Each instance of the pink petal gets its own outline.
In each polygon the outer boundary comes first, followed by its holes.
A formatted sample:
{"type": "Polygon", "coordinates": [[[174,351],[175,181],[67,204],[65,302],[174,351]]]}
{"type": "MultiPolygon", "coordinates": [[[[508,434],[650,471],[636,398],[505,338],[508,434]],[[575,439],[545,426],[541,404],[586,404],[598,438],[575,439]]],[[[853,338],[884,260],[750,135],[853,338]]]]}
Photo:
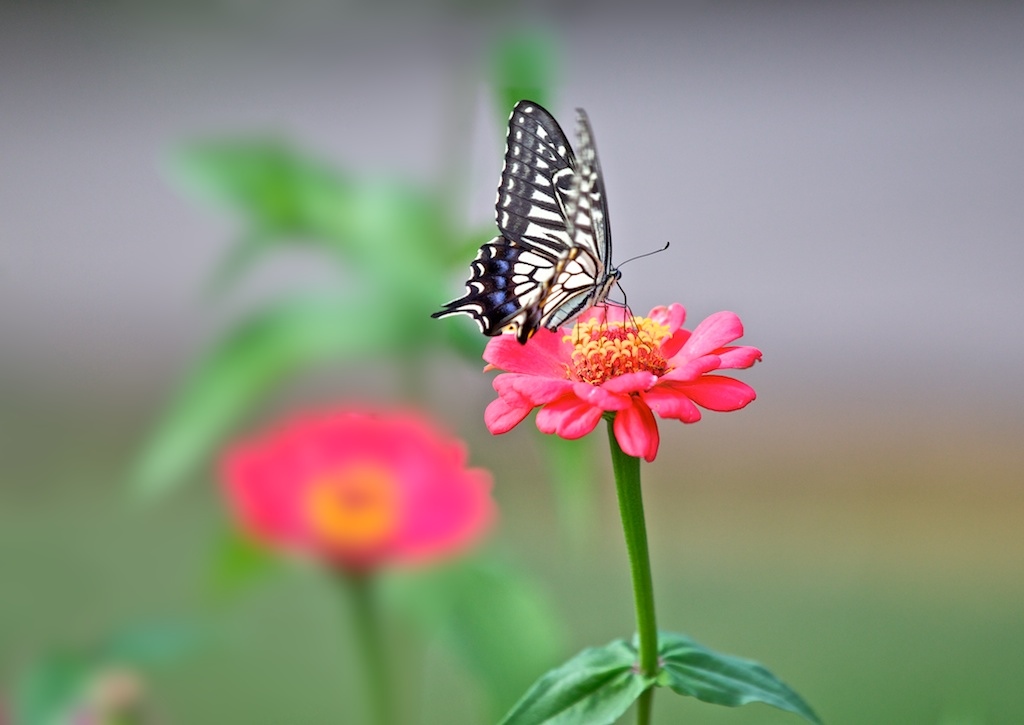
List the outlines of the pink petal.
{"type": "Polygon", "coordinates": [[[734,346],[720,349],[717,354],[721,360],[720,368],[747,368],[751,366],[762,359],[762,354],[760,350],[754,347],[748,346],[734,346]]]}
{"type": "Polygon", "coordinates": [[[456,467],[449,470],[424,471],[425,484],[411,492],[408,508],[416,513],[407,517],[395,544],[396,558],[407,563],[416,563],[465,548],[477,540],[492,526],[497,515],[497,509],[491,496],[492,480],[490,474],[480,469],[461,470],[456,467]]]}
{"type": "Polygon", "coordinates": [[[584,382],[578,382],[573,385],[573,390],[577,397],[590,405],[598,407],[606,411],[620,410],[631,405],[629,395],[611,393],[603,387],[584,382]]]}
{"type": "Polygon", "coordinates": [[[613,425],[613,429],[616,439],[624,452],[632,456],[641,457],[649,462],[655,459],[659,443],[659,436],[656,419],[650,409],[638,398],[633,398],[633,406],[616,413],[613,425]]]}
{"type": "Polygon", "coordinates": [[[537,427],[542,433],[555,434],[567,439],[574,439],[579,438],[591,432],[596,426],[604,411],[598,407],[592,406],[581,401],[573,395],[568,395],[562,399],[546,405],[537,413],[537,427]]]}
{"type": "Polygon", "coordinates": [[[738,316],[734,312],[723,311],[715,313],[704,320],[695,328],[691,336],[683,347],[681,353],[686,359],[692,359],[710,353],[723,346],[737,339],[743,335],[743,326],[738,316]]]}
{"type": "MultiPolygon", "coordinates": [[[[720,367],[720,358],[716,355],[704,355],[704,356],[685,362],[671,370],[660,378],[661,381],[695,381],[701,376],[720,367]]],[[[676,361],[671,359],[668,363],[672,364],[676,361]]],[[[680,355],[678,359],[683,358],[680,355]]]]}
{"type": "Polygon", "coordinates": [[[657,376],[649,372],[642,371],[638,372],[630,373],[611,378],[600,385],[605,391],[615,394],[625,394],[637,392],[648,389],[656,383],[658,379],[657,376]]]}
{"type": "Polygon", "coordinates": [[[512,403],[508,398],[500,397],[490,403],[485,410],[484,418],[486,427],[494,435],[505,433],[520,423],[530,412],[534,407],[524,400],[521,404],[512,403]]]}
{"type": "Polygon", "coordinates": [[[559,380],[516,373],[504,373],[495,378],[492,385],[501,397],[510,397],[515,400],[516,395],[534,406],[550,402],[560,397],[573,387],[574,382],[563,379],[559,380]]]}
{"type": "Polygon", "coordinates": [[[686,311],[684,307],[677,303],[673,303],[667,307],[661,306],[653,308],[648,316],[652,320],[669,327],[669,334],[672,335],[681,328],[685,321],[686,311]]]}
{"type": "Polygon", "coordinates": [[[685,386],[686,395],[697,404],[710,410],[722,412],[737,410],[744,407],[756,398],[756,392],[747,384],[729,377],[713,375],[707,375],[692,383],[679,384],[685,386]]]}
{"type": "Polygon", "coordinates": [[[461,441],[449,437],[415,411],[374,412],[355,409],[340,409],[320,414],[298,415],[261,438],[229,449],[222,463],[224,486],[239,523],[248,534],[267,547],[311,556],[330,565],[359,571],[385,564],[451,553],[477,539],[493,520],[495,508],[490,496],[490,475],[479,469],[465,469],[466,447],[461,441]],[[380,530],[375,541],[347,542],[335,537],[309,510],[310,489],[345,470],[369,463],[387,471],[384,479],[395,499],[396,526],[380,530]]]}
{"type": "Polygon", "coordinates": [[[542,328],[535,333],[525,345],[518,343],[514,335],[504,334],[491,338],[486,347],[482,358],[490,364],[484,370],[497,368],[509,372],[526,374],[551,378],[566,378],[566,365],[571,355],[571,345],[563,341],[563,333],[550,331],[542,328]]]}
{"type": "Polygon", "coordinates": [[[649,391],[641,394],[643,400],[660,418],[677,419],[685,423],[694,423],[701,419],[701,412],[685,393],[683,386],[662,382],[649,391]]]}
{"type": "Polygon", "coordinates": [[[667,359],[671,358],[677,354],[689,339],[692,333],[688,330],[684,329],[679,329],[663,341],[660,348],[661,354],[667,359]]]}
{"type": "Polygon", "coordinates": [[[301,546],[309,540],[309,529],[297,500],[301,497],[295,493],[304,489],[309,477],[297,463],[292,451],[282,444],[289,431],[281,430],[279,436],[237,445],[226,453],[220,466],[224,492],[236,518],[247,535],[264,545],[292,547],[301,546]]]}

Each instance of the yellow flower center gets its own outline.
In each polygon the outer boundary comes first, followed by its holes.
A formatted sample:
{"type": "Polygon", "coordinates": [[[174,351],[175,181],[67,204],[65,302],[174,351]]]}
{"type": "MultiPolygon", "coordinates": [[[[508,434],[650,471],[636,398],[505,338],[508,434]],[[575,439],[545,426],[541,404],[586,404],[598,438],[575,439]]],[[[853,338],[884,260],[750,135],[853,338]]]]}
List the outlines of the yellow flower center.
{"type": "Polygon", "coordinates": [[[634,372],[647,371],[659,376],[666,372],[667,363],[660,350],[661,343],[669,335],[669,327],[646,317],[634,317],[624,322],[610,322],[603,320],[593,320],[576,323],[572,335],[568,335],[563,339],[574,343],[574,349],[571,356],[570,377],[597,385],[615,377],[634,372]]]}
{"type": "Polygon", "coordinates": [[[314,531],[328,543],[341,549],[364,550],[380,544],[388,539],[397,528],[399,517],[399,490],[394,472],[376,462],[359,462],[332,471],[314,481],[306,491],[305,510],[314,531]]]}

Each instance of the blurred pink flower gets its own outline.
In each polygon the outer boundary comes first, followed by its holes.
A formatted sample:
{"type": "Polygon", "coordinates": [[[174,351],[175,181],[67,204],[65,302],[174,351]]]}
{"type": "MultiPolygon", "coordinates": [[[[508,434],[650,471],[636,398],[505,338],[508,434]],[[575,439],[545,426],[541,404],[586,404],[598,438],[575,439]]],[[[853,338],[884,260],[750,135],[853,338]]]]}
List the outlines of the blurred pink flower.
{"type": "Polygon", "coordinates": [[[733,312],[717,312],[700,323],[692,332],[682,328],[686,311],[680,304],[654,308],[648,316],[614,321],[607,306],[597,306],[571,329],[554,332],[542,328],[523,346],[510,334],[492,338],[485,350],[486,370],[505,370],[492,383],[499,396],[485,410],[485,424],[493,434],[505,433],[524,419],[534,407],[541,406],[536,420],[539,430],[569,439],[579,438],[593,430],[604,413],[614,415],[613,429],[617,442],[627,454],[653,461],[658,451],[659,435],[654,414],[692,424],[702,417],[698,405],[713,411],[732,411],[744,407],[757,396],[751,386],[730,377],[708,374],[719,369],[748,368],[761,358],[761,351],[751,346],[728,346],[743,335],[742,322],[733,312]]]}
{"type": "Polygon", "coordinates": [[[246,534],[267,547],[297,552],[349,571],[362,572],[384,565],[410,563],[452,555],[474,544],[492,524],[497,512],[490,494],[492,481],[488,471],[466,468],[466,450],[461,441],[447,437],[430,422],[412,412],[378,413],[345,409],[297,416],[258,439],[241,442],[226,452],[222,461],[222,478],[230,507],[246,534]]]}

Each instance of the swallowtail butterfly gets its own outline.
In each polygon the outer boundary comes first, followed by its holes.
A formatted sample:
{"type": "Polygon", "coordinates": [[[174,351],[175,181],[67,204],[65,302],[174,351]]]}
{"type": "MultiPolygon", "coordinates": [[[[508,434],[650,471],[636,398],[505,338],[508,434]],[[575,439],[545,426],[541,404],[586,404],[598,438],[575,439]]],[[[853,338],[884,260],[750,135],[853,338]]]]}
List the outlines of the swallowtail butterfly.
{"type": "Polygon", "coordinates": [[[574,153],[563,131],[550,113],[535,102],[524,100],[517,102],[510,117],[504,164],[495,207],[499,235],[482,246],[473,262],[465,294],[431,316],[436,318],[452,314],[467,314],[474,318],[484,334],[492,337],[506,331],[514,332],[523,345],[539,327],[554,330],[605,299],[621,272],[610,266],[611,240],[604,186],[589,121],[583,109],[577,109],[578,158],[574,153]]]}

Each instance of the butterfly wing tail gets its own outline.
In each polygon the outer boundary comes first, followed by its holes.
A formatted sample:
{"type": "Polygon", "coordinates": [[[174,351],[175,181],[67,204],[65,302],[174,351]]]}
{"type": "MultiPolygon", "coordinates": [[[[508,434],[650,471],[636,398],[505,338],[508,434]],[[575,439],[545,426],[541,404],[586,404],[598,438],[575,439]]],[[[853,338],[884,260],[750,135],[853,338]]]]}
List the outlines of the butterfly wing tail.
{"type": "Polygon", "coordinates": [[[516,262],[527,250],[513,244],[503,237],[499,236],[482,246],[471,266],[471,276],[466,285],[466,293],[461,297],[448,303],[440,310],[430,315],[435,318],[456,314],[464,314],[472,317],[485,335],[494,336],[509,330],[515,331],[519,342],[525,342],[540,325],[541,312],[537,305],[538,285],[519,281],[522,272],[516,273],[516,262]],[[525,287],[527,291],[521,297],[517,292],[525,287]]]}

